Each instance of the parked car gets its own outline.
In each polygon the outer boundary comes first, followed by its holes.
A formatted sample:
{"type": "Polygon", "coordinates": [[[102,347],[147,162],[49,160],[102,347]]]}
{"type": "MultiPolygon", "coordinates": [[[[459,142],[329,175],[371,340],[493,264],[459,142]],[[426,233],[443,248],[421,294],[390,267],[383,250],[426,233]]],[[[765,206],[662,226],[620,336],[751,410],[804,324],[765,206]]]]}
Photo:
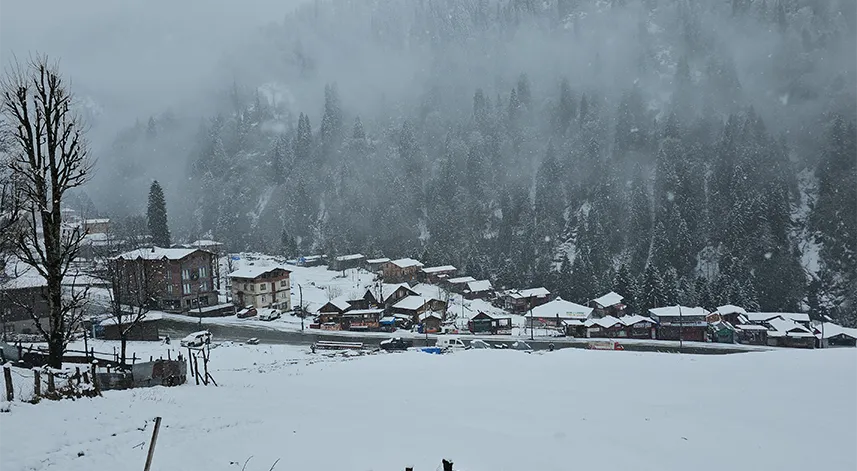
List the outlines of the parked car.
{"type": "Polygon", "coordinates": [[[212,335],[209,331],[205,330],[192,333],[183,338],[180,342],[180,347],[200,347],[207,344],[211,344],[212,335]]]}
{"type": "Polygon", "coordinates": [[[514,350],[524,351],[528,353],[532,352],[533,350],[531,346],[525,342],[519,340],[513,343],[510,348],[514,350]]]}
{"type": "Polygon", "coordinates": [[[380,343],[380,348],[386,351],[402,351],[407,349],[413,347],[413,341],[410,339],[406,339],[398,337],[387,339],[380,343]]]}
{"type": "Polygon", "coordinates": [[[248,306],[238,311],[237,316],[239,318],[248,318],[253,317],[257,315],[257,311],[255,307],[251,306],[248,306]]]}
{"type": "Polygon", "coordinates": [[[619,342],[611,340],[605,340],[603,341],[593,341],[588,343],[587,349],[596,350],[624,350],[624,348],[619,342]]]}
{"type": "Polygon", "coordinates": [[[456,337],[439,337],[437,341],[436,346],[444,350],[463,350],[467,348],[467,346],[460,338],[456,337]]]}
{"type": "Polygon", "coordinates": [[[276,309],[271,309],[259,314],[259,320],[264,321],[272,321],[281,317],[281,312],[276,309]]]}
{"type": "Polygon", "coordinates": [[[248,339],[246,343],[250,345],[257,345],[261,342],[260,341],[259,339],[254,337],[255,338],[252,338],[248,339]]]}
{"type": "Polygon", "coordinates": [[[489,349],[494,348],[491,345],[484,341],[480,339],[473,339],[475,340],[471,340],[468,349],[489,349]]]}

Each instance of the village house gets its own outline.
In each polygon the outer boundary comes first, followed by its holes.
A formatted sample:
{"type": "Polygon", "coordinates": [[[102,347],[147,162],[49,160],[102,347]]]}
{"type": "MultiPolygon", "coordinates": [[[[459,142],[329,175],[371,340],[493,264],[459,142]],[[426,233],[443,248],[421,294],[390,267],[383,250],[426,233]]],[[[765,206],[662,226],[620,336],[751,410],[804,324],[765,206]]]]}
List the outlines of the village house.
{"type": "Polygon", "coordinates": [[[529,310],[546,303],[551,300],[551,295],[550,291],[543,287],[537,287],[524,290],[512,290],[506,291],[503,295],[503,302],[505,310],[515,313],[523,313],[529,310]]]}
{"type": "Polygon", "coordinates": [[[416,281],[418,276],[419,271],[424,265],[417,260],[406,258],[393,260],[382,265],[381,270],[384,281],[388,283],[403,283],[416,281]]]}
{"type": "Polygon", "coordinates": [[[472,334],[512,335],[512,318],[507,316],[498,315],[480,311],[476,315],[472,316],[468,322],[468,329],[472,334]]]}
{"type": "MultiPolygon", "coordinates": [[[[212,253],[198,249],[149,247],[134,250],[118,255],[112,259],[114,277],[112,281],[114,293],[132,293],[144,284],[149,292],[143,297],[148,300],[147,307],[172,312],[188,311],[199,307],[216,305],[218,300],[213,281],[213,267],[216,261],[212,253]]],[[[121,303],[131,305],[136,302],[135,296],[131,299],[122,299],[121,303]]]]}
{"type": "Polygon", "coordinates": [[[591,317],[593,309],[587,306],[585,306],[557,297],[556,299],[541,305],[534,307],[530,313],[526,317],[526,324],[529,329],[535,328],[552,329],[567,335],[581,337],[585,336],[584,322],[591,317]]]}
{"type": "Polygon", "coordinates": [[[96,219],[83,219],[83,228],[84,234],[104,234],[109,233],[110,227],[110,218],[100,218],[96,219]]]}
{"type": "Polygon", "coordinates": [[[273,308],[287,311],[291,310],[290,270],[280,266],[254,266],[239,269],[227,275],[231,281],[231,289],[234,305],[241,307],[252,306],[256,308],[273,308]]]}
{"type": "Polygon", "coordinates": [[[325,263],[326,255],[313,255],[311,256],[304,256],[300,257],[295,260],[295,265],[303,267],[314,267],[323,265],[325,263]]]}
{"type": "Polygon", "coordinates": [[[373,259],[367,259],[365,262],[365,269],[370,272],[377,274],[381,271],[383,266],[387,263],[391,261],[389,258],[375,258],[373,259]]]}
{"type": "Polygon", "coordinates": [[[649,310],[652,319],[658,324],[657,331],[657,338],[660,340],[679,340],[705,342],[708,329],[708,323],[706,319],[708,313],[704,308],[698,307],[671,306],[665,307],[653,308],[649,310]]]}
{"type": "Polygon", "coordinates": [[[624,297],[612,291],[602,296],[591,300],[587,304],[594,309],[593,316],[598,317],[612,316],[617,318],[624,315],[626,307],[623,303],[624,297]]]}
{"type": "Polygon", "coordinates": [[[463,294],[465,298],[469,300],[478,299],[486,299],[490,297],[493,292],[492,286],[490,280],[477,280],[468,282],[463,294]]]}
{"type": "Polygon", "coordinates": [[[443,284],[449,291],[461,294],[467,289],[467,284],[478,280],[470,276],[461,276],[463,277],[448,278],[443,284]]]}
{"type": "Polygon", "coordinates": [[[341,330],[362,331],[377,331],[380,326],[379,322],[384,310],[382,309],[354,309],[343,312],[340,317],[341,330]]]}
{"type": "Polygon", "coordinates": [[[335,322],[339,323],[343,314],[353,308],[352,304],[345,299],[347,298],[339,297],[331,300],[322,305],[317,311],[316,314],[322,324],[330,322],[335,322]]]}
{"type": "Polygon", "coordinates": [[[365,255],[359,254],[353,254],[338,256],[334,258],[330,265],[330,270],[337,271],[344,271],[344,270],[357,268],[363,266],[365,259],[365,255]]]}
{"type": "MultiPolygon", "coordinates": [[[[126,339],[134,341],[160,341],[159,324],[163,316],[158,313],[147,313],[134,325],[128,331],[126,339]]],[[[101,332],[101,337],[105,340],[121,340],[121,330],[128,329],[129,325],[137,316],[133,314],[123,315],[123,321],[121,327],[115,317],[108,317],[100,322],[101,332]]]]}
{"type": "Polygon", "coordinates": [[[749,312],[745,314],[750,323],[757,324],[766,324],[770,319],[780,318],[793,321],[809,329],[811,328],[811,321],[809,315],[806,313],[785,313],[769,312],[765,313],[761,312],[749,312]]]}
{"type": "Polygon", "coordinates": [[[0,271],[0,324],[2,324],[2,335],[4,339],[13,334],[34,334],[38,333],[33,316],[37,317],[43,329],[49,329],[48,321],[49,309],[46,298],[47,283],[43,277],[39,275],[35,269],[16,259],[11,259],[0,271]]]}
{"type": "Polygon", "coordinates": [[[420,281],[426,283],[435,284],[439,284],[444,280],[455,274],[457,268],[451,265],[445,265],[443,266],[427,267],[420,269],[420,281]]]}
{"type": "Polygon", "coordinates": [[[625,326],[619,319],[613,316],[608,315],[600,318],[593,317],[583,322],[586,329],[586,337],[591,338],[613,338],[626,337],[625,326]]]}
{"type": "Polygon", "coordinates": [[[813,326],[819,340],[818,345],[821,348],[836,347],[853,347],[857,346],[857,328],[848,328],[829,322],[823,322],[813,326]]]}
{"type": "Polygon", "coordinates": [[[368,303],[368,307],[376,306],[381,307],[389,307],[396,303],[400,300],[408,296],[415,296],[419,295],[406,284],[404,283],[395,284],[379,283],[374,286],[367,289],[362,299],[368,303]]]}
{"type": "Polygon", "coordinates": [[[736,330],[736,339],[738,343],[750,345],[767,345],[768,339],[768,329],[765,325],[751,324],[738,324],[734,326],[736,330]]]}
{"type": "Polygon", "coordinates": [[[419,332],[422,333],[439,333],[442,329],[443,314],[433,311],[427,311],[419,314],[418,319],[421,326],[419,332]]]}
{"type": "Polygon", "coordinates": [[[408,296],[394,304],[391,308],[393,313],[404,314],[409,315],[412,319],[414,323],[419,323],[419,315],[428,311],[445,312],[448,304],[444,301],[428,297],[418,296],[408,296]]]}
{"type": "Polygon", "coordinates": [[[789,318],[778,316],[765,321],[769,329],[767,334],[769,346],[774,346],[796,348],[816,348],[816,334],[811,330],[798,322],[789,318]]]}
{"type": "Polygon", "coordinates": [[[655,339],[657,335],[656,323],[653,319],[639,315],[626,315],[619,318],[620,322],[625,326],[624,330],[625,332],[624,336],[628,338],[641,339],[655,339]]]}

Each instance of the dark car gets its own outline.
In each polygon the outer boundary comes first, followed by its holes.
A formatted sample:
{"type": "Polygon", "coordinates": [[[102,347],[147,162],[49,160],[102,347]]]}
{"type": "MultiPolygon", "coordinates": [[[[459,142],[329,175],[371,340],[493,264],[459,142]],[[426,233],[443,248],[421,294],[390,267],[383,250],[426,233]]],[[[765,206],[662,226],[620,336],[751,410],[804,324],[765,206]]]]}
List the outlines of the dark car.
{"type": "Polygon", "coordinates": [[[515,350],[524,351],[530,354],[533,350],[531,346],[525,342],[519,340],[515,342],[511,345],[511,349],[515,350]]]}
{"type": "Polygon", "coordinates": [[[486,342],[480,339],[473,339],[475,340],[471,340],[468,349],[490,349],[493,347],[486,342]]]}
{"type": "Polygon", "coordinates": [[[413,347],[413,341],[410,339],[406,339],[397,337],[385,340],[380,343],[380,348],[386,351],[402,351],[407,349],[413,347]]]}

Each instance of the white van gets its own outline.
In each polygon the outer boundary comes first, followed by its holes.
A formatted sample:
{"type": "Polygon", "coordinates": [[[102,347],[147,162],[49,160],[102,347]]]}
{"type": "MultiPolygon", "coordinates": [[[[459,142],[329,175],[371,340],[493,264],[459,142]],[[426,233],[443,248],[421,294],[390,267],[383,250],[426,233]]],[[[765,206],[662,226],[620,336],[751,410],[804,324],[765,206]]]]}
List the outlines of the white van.
{"type": "Polygon", "coordinates": [[[446,350],[463,350],[467,347],[465,343],[460,338],[456,337],[446,337],[442,336],[438,337],[436,345],[439,348],[446,350]]]}
{"type": "Polygon", "coordinates": [[[180,342],[180,347],[200,347],[206,344],[210,344],[211,342],[212,334],[207,330],[192,333],[183,338],[180,342]]]}

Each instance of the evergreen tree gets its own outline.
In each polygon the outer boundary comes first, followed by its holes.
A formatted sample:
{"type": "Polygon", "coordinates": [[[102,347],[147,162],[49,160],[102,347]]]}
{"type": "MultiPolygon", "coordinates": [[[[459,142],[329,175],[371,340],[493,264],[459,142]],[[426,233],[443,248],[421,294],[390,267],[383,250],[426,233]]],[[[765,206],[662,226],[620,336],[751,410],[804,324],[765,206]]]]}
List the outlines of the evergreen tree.
{"type": "Polygon", "coordinates": [[[150,187],[147,210],[147,218],[149,235],[151,236],[153,245],[160,247],[171,247],[170,234],[168,226],[166,205],[163,191],[157,180],[154,180],[150,187]]]}
{"type": "Polygon", "coordinates": [[[634,278],[631,274],[630,270],[627,264],[623,263],[617,271],[612,284],[614,291],[624,297],[624,303],[627,307],[627,311],[630,313],[637,313],[638,304],[636,298],[638,289],[634,278]]]}
{"type": "Polygon", "coordinates": [[[294,152],[296,163],[301,165],[305,164],[310,160],[312,149],[312,131],[308,115],[300,113],[298,122],[297,133],[293,142],[294,152]]]}
{"type": "Polygon", "coordinates": [[[642,315],[647,315],[648,311],[653,308],[665,306],[665,302],[666,296],[665,291],[664,282],[657,268],[654,264],[649,264],[644,271],[639,295],[637,299],[640,306],[638,313],[642,315]]]}
{"type": "Polygon", "coordinates": [[[294,237],[290,235],[286,229],[283,229],[281,236],[281,249],[282,255],[290,259],[299,256],[297,243],[294,237]]]}

